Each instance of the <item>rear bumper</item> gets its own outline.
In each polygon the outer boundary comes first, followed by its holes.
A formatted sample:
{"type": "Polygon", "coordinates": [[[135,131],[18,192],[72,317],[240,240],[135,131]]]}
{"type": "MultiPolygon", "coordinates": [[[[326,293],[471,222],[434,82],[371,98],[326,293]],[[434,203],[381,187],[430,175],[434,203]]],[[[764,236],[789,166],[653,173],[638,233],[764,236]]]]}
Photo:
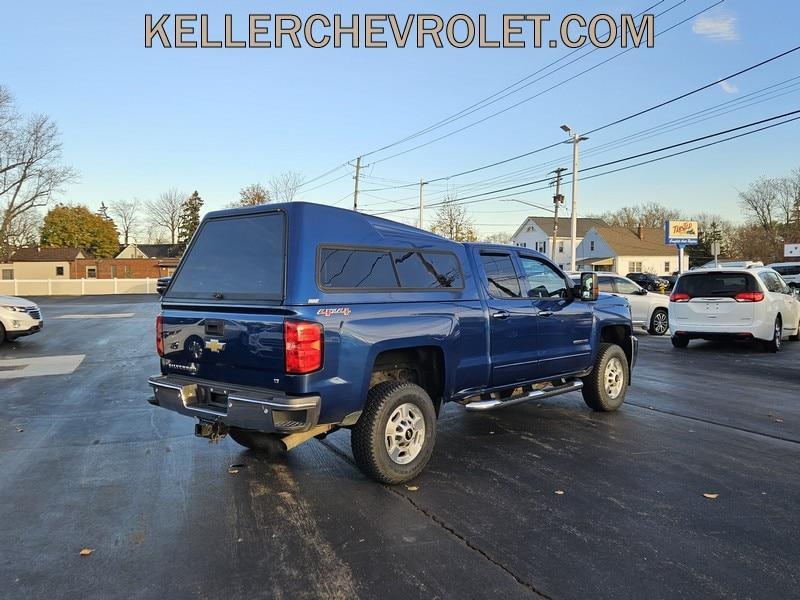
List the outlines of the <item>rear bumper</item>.
{"type": "Polygon", "coordinates": [[[707,324],[689,324],[684,322],[670,320],[670,329],[673,335],[693,339],[721,340],[728,339],[754,339],[768,340],[772,339],[774,322],[756,321],[740,325],[726,325],[714,326],[707,324]]]}
{"type": "Polygon", "coordinates": [[[148,381],[155,393],[149,403],[207,422],[218,422],[230,427],[266,432],[304,432],[318,423],[321,401],[319,396],[288,396],[279,391],[236,386],[218,382],[171,375],[152,376],[148,381]]]}

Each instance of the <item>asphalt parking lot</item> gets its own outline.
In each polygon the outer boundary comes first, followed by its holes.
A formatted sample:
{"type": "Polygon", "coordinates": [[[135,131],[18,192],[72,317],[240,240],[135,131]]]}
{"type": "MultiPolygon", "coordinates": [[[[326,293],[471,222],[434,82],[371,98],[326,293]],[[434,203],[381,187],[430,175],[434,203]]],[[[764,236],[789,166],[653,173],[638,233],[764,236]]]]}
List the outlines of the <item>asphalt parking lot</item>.
{"type": "Polygon", "coordinates": [[[788,343],[779,355],[768,355],[750,346],[695,342],[685,352],[673,349],[668,339],[641,335],[640,360],[626,404],[616,414],[592,414],[576,394],[493,413],[473,414],[451,405],[442,414],[434,457],[420,479],[391,489],[368,480],[353,466],[347,431],[305,444],[289,454],[270,459],[247,451],[228,439],[214,445],[193,436],[193,420],[148,405],[146,378],[157,371],[154,337],[154,297],[41,299],[46,321],[43,333],[0,346],[0,590],[3,598],[355,598],[534,597],[559,598],[797,598],[800,578],[800,343],[788,343]],[[24,359],[60,356],[75,370],[58,375],[24,374],[24,359]]]}

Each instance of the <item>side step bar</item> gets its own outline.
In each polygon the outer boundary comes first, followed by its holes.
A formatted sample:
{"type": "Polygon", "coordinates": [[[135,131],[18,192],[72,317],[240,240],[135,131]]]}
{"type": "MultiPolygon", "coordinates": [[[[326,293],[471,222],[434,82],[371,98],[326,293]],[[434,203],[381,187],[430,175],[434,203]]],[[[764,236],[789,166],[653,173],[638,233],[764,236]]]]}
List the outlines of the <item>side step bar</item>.
{"type": "Polygon", "coordinates": [[[519,396],[505,400],[493,399],[471,402],[465,405],[465,410],[476,412],[489,411],[519,404],[529,401],[547,398],[582,389],[584,383],[579,380],[573,380],[561,385],[531,391],[519,396]]]}

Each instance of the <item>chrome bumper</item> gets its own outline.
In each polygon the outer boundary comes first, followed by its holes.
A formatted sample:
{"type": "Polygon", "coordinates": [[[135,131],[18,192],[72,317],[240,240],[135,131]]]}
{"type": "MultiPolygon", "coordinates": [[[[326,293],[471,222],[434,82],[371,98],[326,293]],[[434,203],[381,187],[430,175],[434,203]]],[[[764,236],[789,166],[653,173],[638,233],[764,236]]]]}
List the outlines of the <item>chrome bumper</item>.
{"type": "Polygon", "coordinates": [[[309,396],[291,396],[272,390],[235,386],[223,383],[170,375],[162,375],[149,378],[148,382],[155,392],[149,403],[208,422],[219,422],[231,427],[266,432],[303,432],[317,424],[320,410],[320,397],[315,395],[309,396]]]}

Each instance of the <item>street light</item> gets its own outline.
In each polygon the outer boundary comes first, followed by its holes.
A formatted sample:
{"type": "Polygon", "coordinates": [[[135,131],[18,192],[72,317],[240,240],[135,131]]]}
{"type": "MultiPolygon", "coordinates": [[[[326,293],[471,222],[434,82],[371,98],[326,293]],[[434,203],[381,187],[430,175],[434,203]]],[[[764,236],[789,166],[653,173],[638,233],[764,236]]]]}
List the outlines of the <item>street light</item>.
{"type": "Polygon", "coordinates": [[[579,142],[590,139],[586,136],[581,136],[572,130],[568,125],[565,124],[560,127],[568,135],[570,139],[563,143],[573,143],[572,189],[571,220],[571,246],[570,271],[576,271],[577,220],[577,199],[579,164],[579,142]]]}

